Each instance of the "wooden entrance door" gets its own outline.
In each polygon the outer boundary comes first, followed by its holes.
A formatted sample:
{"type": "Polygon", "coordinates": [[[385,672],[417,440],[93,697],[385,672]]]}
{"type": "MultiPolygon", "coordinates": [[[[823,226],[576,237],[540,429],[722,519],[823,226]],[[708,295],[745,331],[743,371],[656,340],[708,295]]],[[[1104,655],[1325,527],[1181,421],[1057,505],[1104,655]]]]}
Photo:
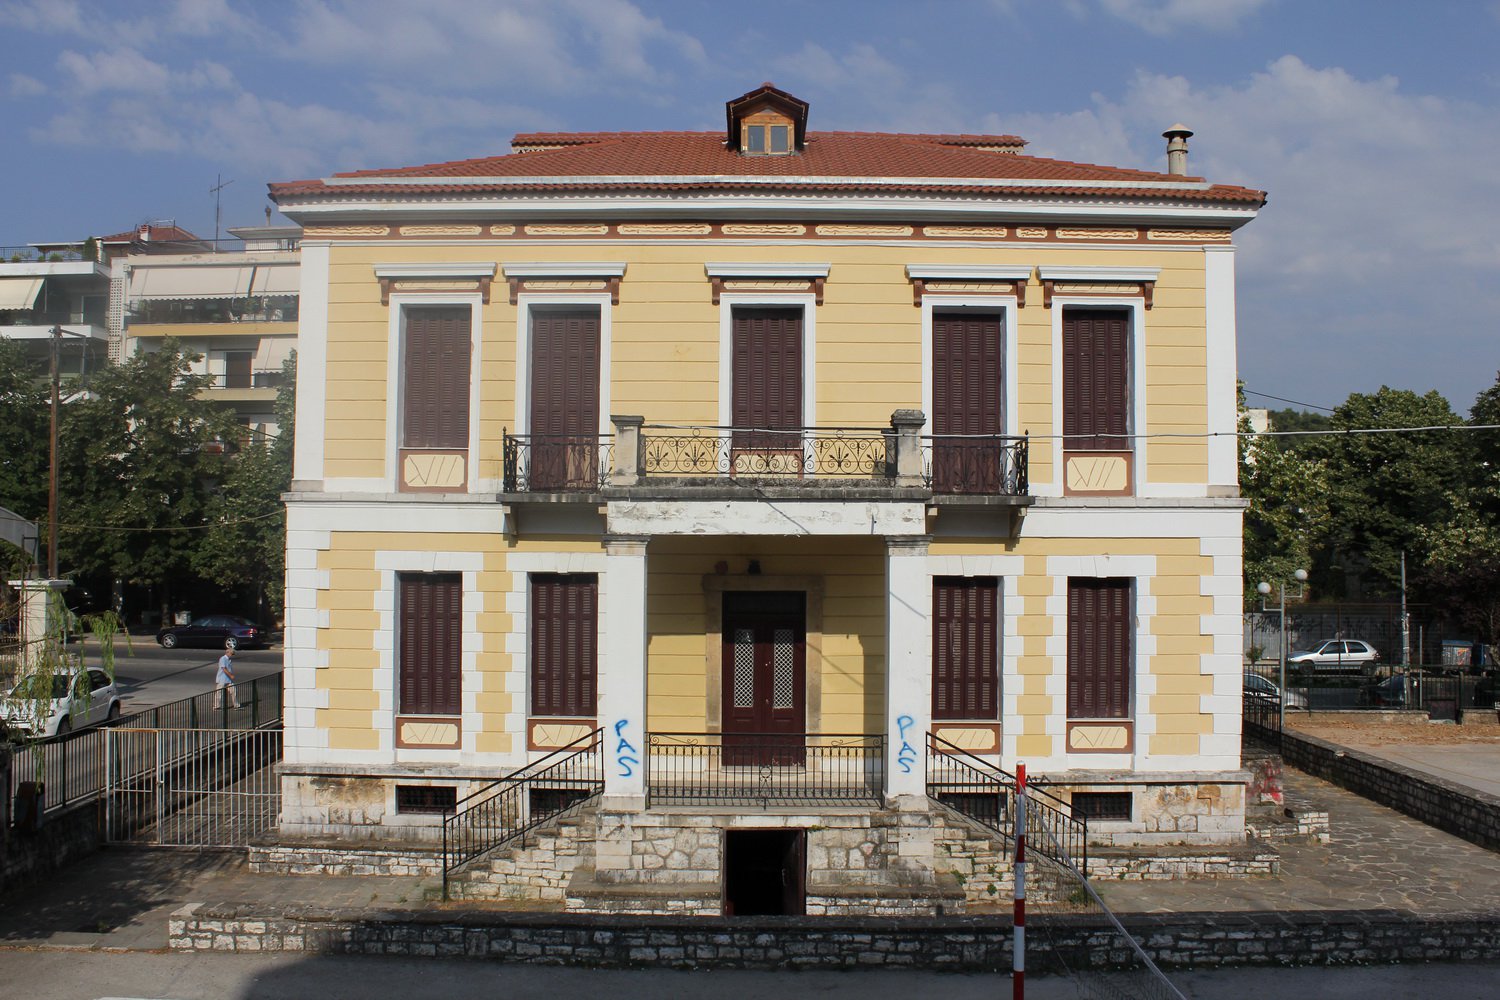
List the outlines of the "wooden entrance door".
{"type": "Polygon", "coordinates": [[[736,430],[732,444],[731,473],[743,475],[801,474],[802,466],[801,442],[803,382],[803,345],[802,312],[800,308],[738,308],[733,312],[731,420],[736,430]]]}
{"type": "Polygon", "coordinates": [[[600,322],[597,308],[536,309],[531,316],[530,431],[531,438],[530,483],[533,490],[586,490],[598,487],[599,438],[600,322]]]}
{"type": "Polygon", "coordinates": [[[963,437],[969,435],[999,435],[1003,428],[1003,345],[1000,313],[938,312],[933,315],[933,404],[934,414],[933,489],[940,493],[993,494],[1002,491],[1003,449],[996,439],[963,437]]]}
{"type": "Polygon", "coordinates": [[[724,594],[722,721],[724,764],[731,766],[770,764],[801,765],[805,759],[806,673],[805,593],[797,592],[741,592],[724,594]]]}

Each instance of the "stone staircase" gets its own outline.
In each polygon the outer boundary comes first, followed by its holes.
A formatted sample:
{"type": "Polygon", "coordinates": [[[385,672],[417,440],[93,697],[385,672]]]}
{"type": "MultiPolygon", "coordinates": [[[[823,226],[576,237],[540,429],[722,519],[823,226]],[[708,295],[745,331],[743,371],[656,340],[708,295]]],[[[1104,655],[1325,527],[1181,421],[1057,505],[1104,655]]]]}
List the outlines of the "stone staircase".
{"type": "Polygon", "coordinates": [[[542,904],[548,909],[562,909],[567,901],[569,885],[577,868],[592,868],[594,847],[597,836],[597,802],[590,801],[580,805],[487,856],[449,877],[448,890],[450,900],[475,902],[486,901],[528,902],[542,904]]]}

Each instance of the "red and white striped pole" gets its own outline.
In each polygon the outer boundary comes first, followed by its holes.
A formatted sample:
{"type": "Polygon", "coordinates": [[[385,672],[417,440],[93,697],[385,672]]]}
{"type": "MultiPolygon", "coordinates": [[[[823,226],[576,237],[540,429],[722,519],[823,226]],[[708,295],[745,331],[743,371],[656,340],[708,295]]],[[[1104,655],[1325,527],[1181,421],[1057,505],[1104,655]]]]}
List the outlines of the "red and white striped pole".
{"type": "Polygon", "coordinates": [[[1016,794],[1015,838],[1016,846],[1014,873],[1013,970],[1013,1000],[1024,1000],[1025,938],[1025,862],[1026,800],[1026,771],[1024,763],[1017,763],[1016,794]]]}

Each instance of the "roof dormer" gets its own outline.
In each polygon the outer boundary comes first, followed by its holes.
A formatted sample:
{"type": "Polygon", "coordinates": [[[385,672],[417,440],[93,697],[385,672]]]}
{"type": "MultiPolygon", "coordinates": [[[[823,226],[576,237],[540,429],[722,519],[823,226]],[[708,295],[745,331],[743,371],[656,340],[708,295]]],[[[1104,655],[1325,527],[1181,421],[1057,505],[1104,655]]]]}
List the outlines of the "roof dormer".
{"type": "Polygon", "coordinates": [[[727,126],[726,147],[745,155],[787,155],[802,151],[805,145],[808,104],[766,82],[762,86],[726,103],[727,126]]]}

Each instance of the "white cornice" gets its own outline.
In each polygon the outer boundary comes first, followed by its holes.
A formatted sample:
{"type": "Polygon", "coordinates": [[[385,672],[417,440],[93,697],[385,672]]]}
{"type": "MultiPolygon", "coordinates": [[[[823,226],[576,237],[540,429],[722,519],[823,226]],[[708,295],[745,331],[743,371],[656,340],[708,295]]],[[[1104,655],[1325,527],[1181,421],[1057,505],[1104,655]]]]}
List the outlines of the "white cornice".
{"type": "Polygon", "coordinates": [[[710,262],[705,264],[706,275],[712,278],[827,278],[831,265],[826,263],[777,262],[769,263],[718,263],[710,262]]]}
{"type": "Polygon", "coordinates": [[[977,219],[1022,222],[1063,221],[1216,226],[1235,228],[1256,218],[1258,205],[1191,202],[1144,204],[1137,200],[1076,198],[1068,201],[1020,200],[989,195],[951,196],[888,195],[884,196],[745,194],[710,196],[699,193],[677,195],[637,194],[480,197],[458,194],[392,199],[363,196],[344,199],[332,190],[325,195],[289,197],[281,203],[284,214],[310,225],[337,222],[493,217],[505,220],[696,218],[803,220],[873,218],[913,221],[964,222],[977,219]]]}
{"type": "Polygon", "coordinates": [[[431,279],[481,279],[493,277],[497,266],[496,262],[460,262],[446,263],[442,262],[426,263],[417,262],[413,263],[386,263],[374,265],[375,277],[398,280],[420,278],[431,279]]]}
{"type": "Polygon", "coordinates": [[[506,262],[502,267],[502,273],[509,279],[564,277],[569,278],[621,278],[627,269],[624,262],[506,262]]]}
{"type": "Polygon", "coordinates": [[[1157,281],[1161,268],[1147,267],[1044,266],[1038,268],[1038,280],[1047,281],[1110,283],[1119,282],[1157,281]]]}
{"type": "Polygon", "coordinates": [[[908,278],[916,280],[963,281],[1025,281],[1031,277],[1031,266],[938,264],[922,265],[907,265],[908,278]]]}
{"type": "Polygon", "coordinates": [[[400,187],[502,187],[596,188],[601,186],[722,185],[785,187],[808,186],[867,187],[902,187],[1037,188],[1198,192],[1211,190],[1215,185],[1202,181],[1089,180],[1049,178],[897,177],[843,176],[757,176],[733,174],[723,175],[466,176],[332,177],[322,181],[330,188],[379,186],[400,187]]]}

